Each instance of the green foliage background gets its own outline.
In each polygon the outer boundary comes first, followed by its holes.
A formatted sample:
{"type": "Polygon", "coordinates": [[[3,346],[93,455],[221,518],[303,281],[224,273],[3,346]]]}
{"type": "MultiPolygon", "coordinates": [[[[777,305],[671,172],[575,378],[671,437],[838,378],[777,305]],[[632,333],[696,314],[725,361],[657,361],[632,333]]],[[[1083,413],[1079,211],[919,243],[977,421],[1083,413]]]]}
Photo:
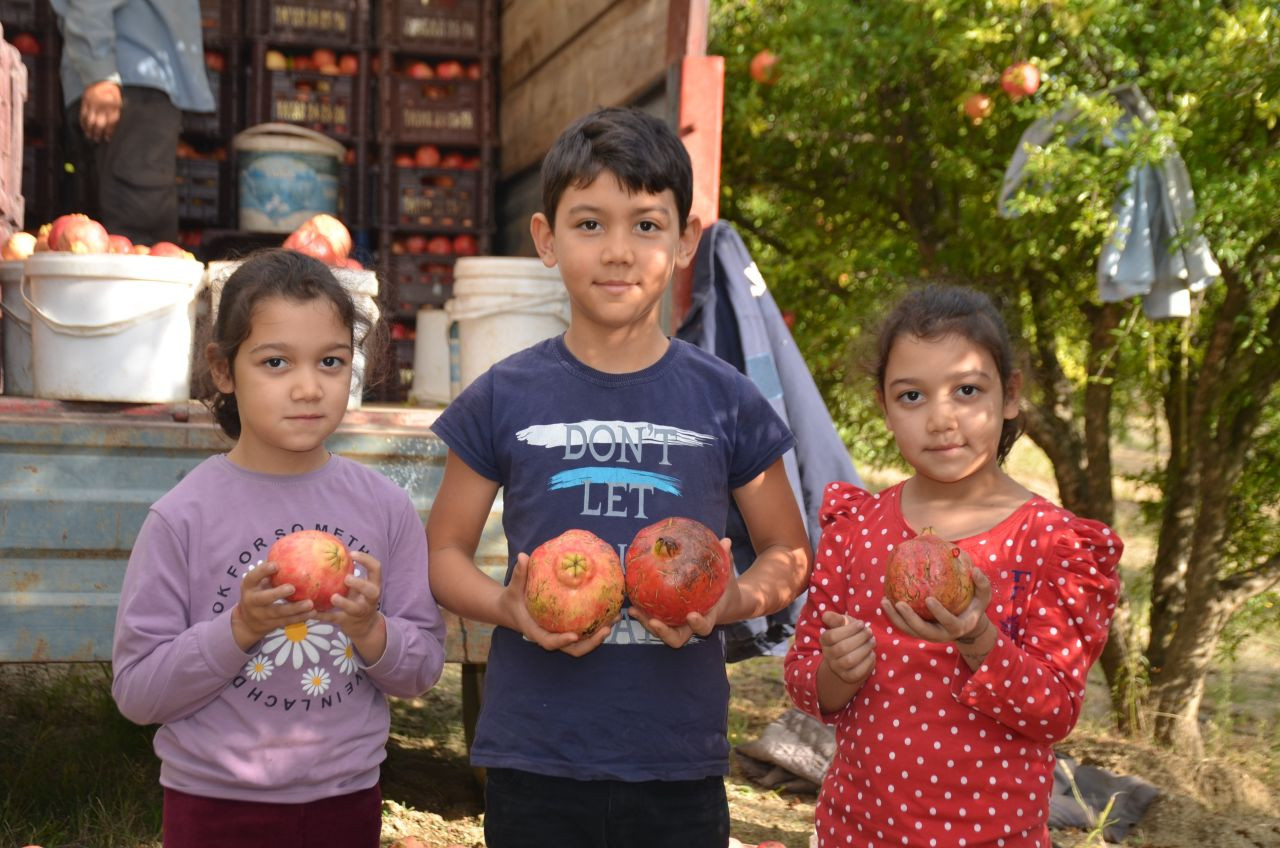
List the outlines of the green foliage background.
{"type": "MultiPolygon", "coordinates": [[[[887,304],[908,285],[925,281],[959,282],[994,294],[1026,350],[1050,345],[1074,391],[1075,407],[1055,410],[1060,418],[1082,417],[1090,320],[1084,306],[1098,303],[1094,266],[1114,223],[1111,210],[1133,164],[1158,161],[1175,146],[1190,170],[1204,233],[1225,273],[1249,292],[1246,308],[1226,315],[1221,281],[1198,298],[1189,320],[1150,322],[1135,299],[1108,355],[1114,382],[1111,423],[1119,439],[1161,432],[1171,351],[1183,351],[1194,374],[1214,321],[1226,320],[1246,329],[1232,354],[1274,364],[1252,374],[1280,374],[1279,328],[1272,326],[1280,282],[1280,3],[1179,0],[1079,0],[1035,3],[1010,0],[911,0],[869,3],[828,0],[721,0],[713,5],[710,52],[727,57],[721,215],[743,234],[781,307],[796,314],[794,334],[859,465],[897,460],[857,365],[887,304]],[[1003,174],[1028,123],[1071,103],[1082,109],[1072,146],[1061,134],[1034,157],[1027,174],[1038,192],[1020,195],[1018,218],[1000,219],[995,208],[1003,174]],[[1159,123],[1122,145],[1105,144],[1121,112],[1102,92],[1125,83],[1137,84],[1159,114],[1159,123]],[[1014,102],[998,86],[1002,69],[1019,59],[1035,62],[1044,77],[1038,93],[1014,102]],[[759,85],[748,74],[750,59],[763,48],[779,56],[776,84],[759,85]],[[993,114],[976,125],[964,115],[963,101],[976,91],[993,99],[993,114]]],[[[1234,488],[1226,571],[1247,569],[1280,549],[1280,395],[1273,380],[1260,402],[1245,385],[1226,387],[1215,421],[1225,427],[1242,405],[1262,403],[1262,423],[1247,439],[1245,472],[1234,488]]],[[[1280,607],[1270,595],[1249,604],[1238,619],[1276,623],[1280,607]]],[[[1161,487],[1167,470],[1156,464],[1143,475],[1161,487]]],[[[1047,403],[1042,387],[1032,387],[1031,402],[1047,403]]]]}

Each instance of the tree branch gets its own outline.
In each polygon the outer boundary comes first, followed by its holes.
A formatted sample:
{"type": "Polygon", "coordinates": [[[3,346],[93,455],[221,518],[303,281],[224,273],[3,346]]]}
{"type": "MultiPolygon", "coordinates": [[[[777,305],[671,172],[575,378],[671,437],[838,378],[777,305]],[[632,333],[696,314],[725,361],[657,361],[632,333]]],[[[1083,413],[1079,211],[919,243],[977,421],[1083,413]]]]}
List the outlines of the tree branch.
{"type": "Polygon", "coordinates": [[[1226,599],[1240,605],[1252,598],[1269,590],[1280,584],[1280,553],[1275,553],[1265,562],[1255,567],[1222,579],[1219,583],[1220,594],[1226,599]]]}

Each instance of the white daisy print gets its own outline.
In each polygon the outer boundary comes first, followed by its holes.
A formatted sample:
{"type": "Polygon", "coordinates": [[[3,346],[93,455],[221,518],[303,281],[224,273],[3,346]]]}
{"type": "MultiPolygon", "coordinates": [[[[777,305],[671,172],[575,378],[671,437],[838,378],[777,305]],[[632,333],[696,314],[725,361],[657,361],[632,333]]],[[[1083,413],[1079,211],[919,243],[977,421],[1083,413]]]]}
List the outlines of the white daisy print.
{"type": "Polygon", "coordinates": [[[330,676],[328,671],[318,666],[305,671],[302,681],[302,686],[307,695],[316,696],[324,694],[328,690],[330,683],[330,676]]]}
{"type": "Polygon", "coordinates": [[[245,666],[244,671],[246,676],[256,681],[261,681],[271,676],[274,669],[274,663],[264,654],[259,654],[248,662],[245,666]]]}
{"type": "Polygon", "coordinates": [[[311,620],[289,625],[268,635],[263,647],[263,653],[275,652],[274,661],[277,666],[284,667],[287,663],[296,669],[302,668],[304,662],[316,663],[320,661],[321,652],[327,652],[330,646],[329,640],[325,636],[334,632],[332,625],[311,620]]]}
{"type": "Polygon", "coordinates": [[[330,656],[334,658],[334,664],[337,669],[345,674],[351,674],[355,671],[357,664],[353,645],[345,633],[339,632],[329,652],[330,656]]]}

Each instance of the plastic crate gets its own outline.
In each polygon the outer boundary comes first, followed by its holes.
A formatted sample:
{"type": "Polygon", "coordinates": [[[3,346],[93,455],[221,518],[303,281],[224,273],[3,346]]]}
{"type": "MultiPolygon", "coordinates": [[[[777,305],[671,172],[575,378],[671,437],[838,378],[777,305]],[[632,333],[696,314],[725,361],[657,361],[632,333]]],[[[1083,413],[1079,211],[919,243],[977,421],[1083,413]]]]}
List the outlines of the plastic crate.
{"type": "Polygon", "coordinates": [[[22,30],[34,30],[41,21],[40,16],[41,8],[49,4],[35,0],[0,0],[0,23],[7,29],[11,28],[15,31],[22,30]]]}
{"type": "Polygon", "coordinates": [[[431,143],[472,145],[479,144],[484,133],[481,108],[480,83],[474,80],[462,79],[442,80],[395,77],[392,81],[389,101],[384,101],[393,140],[397,143],[431,143]]]}
{"type": "Polygon", "coordinates": [[[0,230],[6,233],[14,229],[21,229],[24,223],[24,202],[22,187],[24,156],[23,143],[24,113],[27,85],[27,71],[16,48],[6,42],[0,42],[0,230]]]}
{"type": "Polygon", "coordinates": [[[176,177],[178,188],[178,201],[179,219],[185,223],[205,225],[216,225],[221,223],[225,207],[226,163],[215,160],[183,158],[177,160],[176,177]]]}
{"type": "Polygon", "coordinates": [[[393,206],[389,219],[392,226],[425,227],[436,229],[474,228],[478,225],[480,213],[479,172],[437,169],[395,168],[389,199],[393,206]]]}
{"type": "Polygon", "coordinates": [[[468,52],[480,50],[483,30],[481,0],[390,0],[389,29],[385,36],[396,46],[410,50],[468,52]]]}
{"type": "Polygon", "coordinates": [[[236,37],[241,33],[238,13],[240,4],[239,0],[200,0],[200,8],[202,31],[205,40],[217,43],[236,37]]]}
{"type": "Polygon", "coordinates": [[[184,112],[182,116],[182,132],[213,136],[222,136],[229,133],[227,117],[230,108],[229,99],[229,87],[224,80],[226,72],[219,72],[206,67],[208,81],[215,104],[215,113],[184,112]]]}
{"type": "Polygon", "coordinates": [[[295,124],[334,136],[349,138],[355,134],[358,113],[355,107],[355,77],[327,75],[309,71],[265,71],[263,81],[266,88],[267,120],[295,124]]]}
{"type": "Polygon", "coordinates": [[[375,199],[378,191],[378,170],[376,166],[369,166],[366,173],[366,183],[362,207],[356,193],[358,170],[354,165],[343,164],[339,171],[338,217],[351,229],[363,228],[367,226],[376,226],[377,214],[375,199]]]}
{"type": "Polygon", "coordinates": [[[389,305],[394,316],[415,318],[419,308],[426,306],[441,306],[452,297],[453,273],[452,267],[455,257],[420,254],[400,254],[390,256],[391,299],[389,305]]]}
{"type": "Polygon", "coordinates": [[[360,28],[357,0],[250,0],[254,10],[254,24],[258,35],[271,40],[286,42],[312,44],[319,42],[346,47],[350,47],[364,40],[360,28]]]}

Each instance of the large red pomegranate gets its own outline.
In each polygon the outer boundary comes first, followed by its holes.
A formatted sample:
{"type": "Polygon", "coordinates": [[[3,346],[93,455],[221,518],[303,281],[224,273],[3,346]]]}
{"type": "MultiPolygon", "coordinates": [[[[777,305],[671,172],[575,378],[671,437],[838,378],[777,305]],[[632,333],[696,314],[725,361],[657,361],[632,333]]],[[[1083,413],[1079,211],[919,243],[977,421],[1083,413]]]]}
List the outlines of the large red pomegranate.
{"type": "Polygon", "coordinates": [[[672,516],[640,530],[631,542],[626,558],[626,591],[632,605],[642,612],[671,626],[685,625],[689,612],[705,614],[720,598],[728,584],[732,567],[730,558],[713,531],[696,520],[672,516]]]}
{"type": "Polygon", "coordinates": [[[958,615],[968,606],[974,595],[971,558],[956,545],[934,534],[931,528],[925,528],[920,535],[897,546],[890,557],[885,569],[885,594],[892,602],[905,601],[924,620],[935,621],[925,602],[928,597],[933,596],[951,613],[958,615]]]}
{"type": "Polygon", "coordinates": [[[531,616],[545,630],[555,633],[574,632],[586,636],[610,621],[619,613],[623,598],[623,577],[620,559],[613,547],[597,536],[585,530],[571,529],[537,547],[530,556],[526,575],[525,604],[531,616]]]}
{"type": "Polygon", "coordinates": [[[279,539],[268,549],[266,560],[275,563],[279,569],[271,579],[273,587],[291,583],[296,590],[287,600],[291,602],[311,600],[316,611],[325,611],[332,608],[331,596],[335,594],[346,595],[347,589],[344,578],[354,572],[354,565],[347,547],[335,536],[319,530],[304,530],[291,533],[279,539]]]}

